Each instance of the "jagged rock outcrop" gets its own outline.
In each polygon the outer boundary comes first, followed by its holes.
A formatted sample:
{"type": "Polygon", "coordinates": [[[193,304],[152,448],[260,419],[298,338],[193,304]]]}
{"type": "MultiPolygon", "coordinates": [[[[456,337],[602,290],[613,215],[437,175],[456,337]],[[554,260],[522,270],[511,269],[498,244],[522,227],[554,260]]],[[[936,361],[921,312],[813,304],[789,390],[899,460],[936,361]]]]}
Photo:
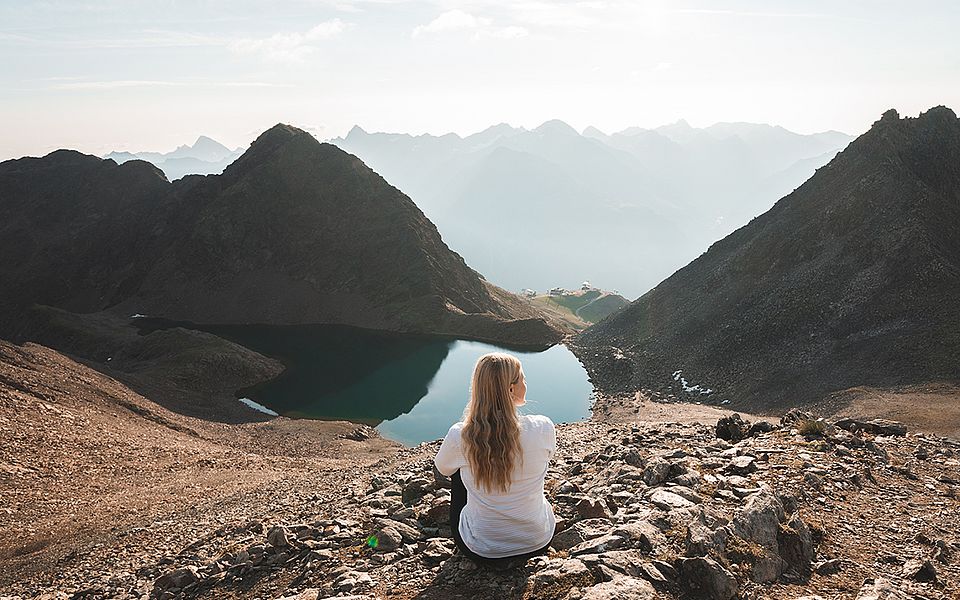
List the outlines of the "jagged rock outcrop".
{"type": "Polygon", "coordinates": [[[960,378],[960,270],[960,121],[949,108],[934,107],[916,118],[901,118],[891,110],[804,184],[760,216],[712,246],[708,251],[627,307],[577,336],[575,350],[600,389],[628,394],[645,386],[715,403],[730,401],[740,407],[776,410],[820,399],[830,392],[860,385],[889,386],[960,378]]]}
{"type": "MultiPolygon", "coordinates": [[[[185,559],[144,571],[155,575],[152,592],[155,598],[230,597],[262,578],[292,583],[274,597],[320,599],[346,594],[358,598],[406,597],[441,598],[464,592],[475,598],[578,599],[781,597],[786,594],[843,589],[864,572],[843,555],[847,524],[840,508],[851,494],[879,492],[873,472],[901,476],[880,446],[900,447],[902,437],[876,437],[865,431],[806,437],[790,423],[753,433],[734,445],[714,436],[714,427],[640,424],[618,426],[584,423],[562,427],[560,451],[548,474],[548,495],[558,517],[558,531],[547,554],[503,570],[490,570],[461,557],[455,549],[446,520],[436,516],[450,505],[447,483],[433,474],[430,459],[437,443],[424,444],[394,468],[361,481],[338,507],[317,520],[281,523],[249,523],[193,546],[192,555],[202,551],[211,561],[185,559]],[[760,465],[745,475],[732,474],[731,466],[745,457],[760,465]],[[822,455],[816,466],[806,464],[813,443],[822,455]],[[815,486],[806,475],[819,472],[826,479],[815,486]],[[671,504],[656,500],[669,495],[680,500],[671,504]],[[603,510],[582,511],[585,502],[603,510]],[[648,473],[665,473],[650,480],[648,473]]],[[[895,588],[919,593],[947,590],[937,578],[938,569],[957,570],[945,553],[938,561],[922,547],[960,549],[958,541],[919,539],[898,550],[905,556],[929,556],[926,560],[910,558],[871,570],[871,576],[893,578],[895,588]]],[[[945,439],[937,449],[941,459],[957,456],[945,439]]],[[[935,444],[935,438],[920,437],[913,444],[935,444]]]]}
{"type": "Polygon", "coordinates": [[[50,305],[76,312],[108,311],[125,316],[135,313],[199,323],[249,323],[282,324],[339,323],[384,330],[449,334],[511,344],[544,347],[559,340],[564,333],[524,301],[487,282],[445,245],[436,229],[412,201],[353,156],[296,128],[279,124],[261,135],[221,176],[189,176],[170,184],[156,167],[139,160],[120,164],[70,151],[58,151],[40,159],[28,158],[0,163],[0,273],[0,332],[13,332],[22,310],[33,304],[50,305]]]}

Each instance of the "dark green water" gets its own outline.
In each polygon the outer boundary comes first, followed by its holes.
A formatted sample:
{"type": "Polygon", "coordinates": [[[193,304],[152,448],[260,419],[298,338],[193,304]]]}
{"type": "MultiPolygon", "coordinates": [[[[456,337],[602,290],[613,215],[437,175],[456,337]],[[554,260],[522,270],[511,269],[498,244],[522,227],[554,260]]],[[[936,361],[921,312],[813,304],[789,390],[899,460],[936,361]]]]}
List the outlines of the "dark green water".
{"type": "Polygon", "coordinates": [[[476,360],[485,353],[505,350],[522,360],[528,388],[527,403],[520,412],[548,415],[556,423],[578,421],[589,416],[592,387],[579,361],[564,345],[537,352],[511,350],[486,343],[430,336],[385,333],[351,327],[330,325],[314,326],[200,325],[138,319],[142,332],[177,325],[210,332],[285,362],[287,369],[275,379],[237,392],[238,398],[248,398],[280,414],[296,418],[349,420],[376,426],[383,436],[410,445],[443,437],[450,425],[461,419],[469,394],[470,377],[476,360]]]}

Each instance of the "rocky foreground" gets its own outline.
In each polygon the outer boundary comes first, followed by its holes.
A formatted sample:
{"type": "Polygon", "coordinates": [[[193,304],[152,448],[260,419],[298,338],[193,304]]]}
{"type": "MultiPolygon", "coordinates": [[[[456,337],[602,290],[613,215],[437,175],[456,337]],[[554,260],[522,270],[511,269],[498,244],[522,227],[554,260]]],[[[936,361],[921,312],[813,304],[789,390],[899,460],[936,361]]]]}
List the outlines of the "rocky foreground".
{"type": "MultiPolygon", "coordinates": [[[[119,531],[116,552],[125,556],[127,568],[117,568],[110,553],[97,552],[97,563],[75,557],[53,576],[39,575],[11,585],[7,596],[51,598],[328,598],[527,598],[531,599],[698,598],[960,598],[960,499],[960,443],[938,436],[909,432],[900,424],[887,421],[840,420],[832,424],[792,410],[777,423],[742,421],[737,415],[709,424],[630,422],[588,422],[559,426],[559,448],[547,478],[548,494],[558,516],[558,531],[549,553],[502,572],[479,567],[457,554],[448,529],[449,492],[431,469],[438,441],[402,451],[361,469],[338,490],[313,490],[277,481],[260,491],[259,502],[223,515],[199,536],[168,544],[166,551],[137,553],[135,544],[125,547],[119,531]]],[[[369,432],[360,428],[349,442],[362,447],[369,432]]],[[[159,536],[164,528],[162,523],[148,527],[159,536]]]]}

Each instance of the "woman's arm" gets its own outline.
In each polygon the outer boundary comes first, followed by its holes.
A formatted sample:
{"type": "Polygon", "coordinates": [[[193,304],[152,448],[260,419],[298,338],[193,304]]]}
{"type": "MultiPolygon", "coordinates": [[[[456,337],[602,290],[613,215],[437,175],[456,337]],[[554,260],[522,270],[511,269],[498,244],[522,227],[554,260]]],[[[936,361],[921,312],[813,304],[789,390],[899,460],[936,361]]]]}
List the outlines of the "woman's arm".
{"type": "Polygon", "coordinates": [[[464,465],[465,461],[460,446],[460,431],[459,424],[455,424],[450,429],[445,437],[435,458],[434,463],[438,471],[442,474],[449,477],[464,465]]]}

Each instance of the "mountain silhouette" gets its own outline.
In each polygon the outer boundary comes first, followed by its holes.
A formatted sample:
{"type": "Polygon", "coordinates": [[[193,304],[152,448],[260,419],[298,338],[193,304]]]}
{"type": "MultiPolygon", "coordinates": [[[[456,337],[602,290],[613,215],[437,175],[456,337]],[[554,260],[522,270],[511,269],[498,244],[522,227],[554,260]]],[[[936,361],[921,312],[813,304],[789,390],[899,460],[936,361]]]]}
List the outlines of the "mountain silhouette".
{"type": "Polygon", "coordinates": [[[111,152],[103,157],[112,160],[119,164],[132,160],[138,159],[147,161],[159,167],[170,181],[176,180],[190,174],[219,174],[232,162],[243,153],[243,149],[231,150],[222,144],[206,136],[201,135],[192,146],[188,145],[181,145],[173,151],[167,153],[151,152],[111,152]]]}
{"type": "Polygon", "coordinates": [[[41,159],[20,159],[0,164],[0,253],[8,259],[0,270],[0,323],[10,327],[30,304],[50,305],[81,313],[105,311],[124,316],[136,313],[194,323],[269,324],[280,325],[338,323],[383,330],[448,334],[505,343],[545,346],[563,336],[526,302],[487,282],[444,244],[437,230],[410,199],[363,164],[359,159],[292,126],[277,125],[264,133],[220,176],[189,176],[170,184],[156,167],[142,161],[116,162],[61,150],[41,159]]]}
{"type": "Polygon", "coordinates": [[[940,105],[914,118],[901,118],[892,109],[810,179],[768,211],[710,247],[708,251],[631,304],[582,333],[574,343],[600,389],[623,392],[647,387],[687,389],[697,399],[728,400],[753,409],[772,409],[818,400],[829,392],[860,385],[890,386],[960,378],[960,223],[960,122],[951,110],[940,105]]]}
{"type": "Polygon", "coordinates": [[[409,194],[445,235],[446,241],[472,265],[508,288],[549,289],[557,285],[574,286],[585,278],[605,288],[616,288],[633,299],[703,252],[710,244],[762,212],[828,162],[851,138],[835,131],[803,136],[778,127],[746,123],[720,123],[707,128],[695,128],[683,121],[656,129],[631,128],[609,135],[592,126],[579,133],[561,120],[550,120],[531,130],[502,123],[467,137],[369,133],[358,127],[331,142],[362,158],[367,164],[409,194]]]}

